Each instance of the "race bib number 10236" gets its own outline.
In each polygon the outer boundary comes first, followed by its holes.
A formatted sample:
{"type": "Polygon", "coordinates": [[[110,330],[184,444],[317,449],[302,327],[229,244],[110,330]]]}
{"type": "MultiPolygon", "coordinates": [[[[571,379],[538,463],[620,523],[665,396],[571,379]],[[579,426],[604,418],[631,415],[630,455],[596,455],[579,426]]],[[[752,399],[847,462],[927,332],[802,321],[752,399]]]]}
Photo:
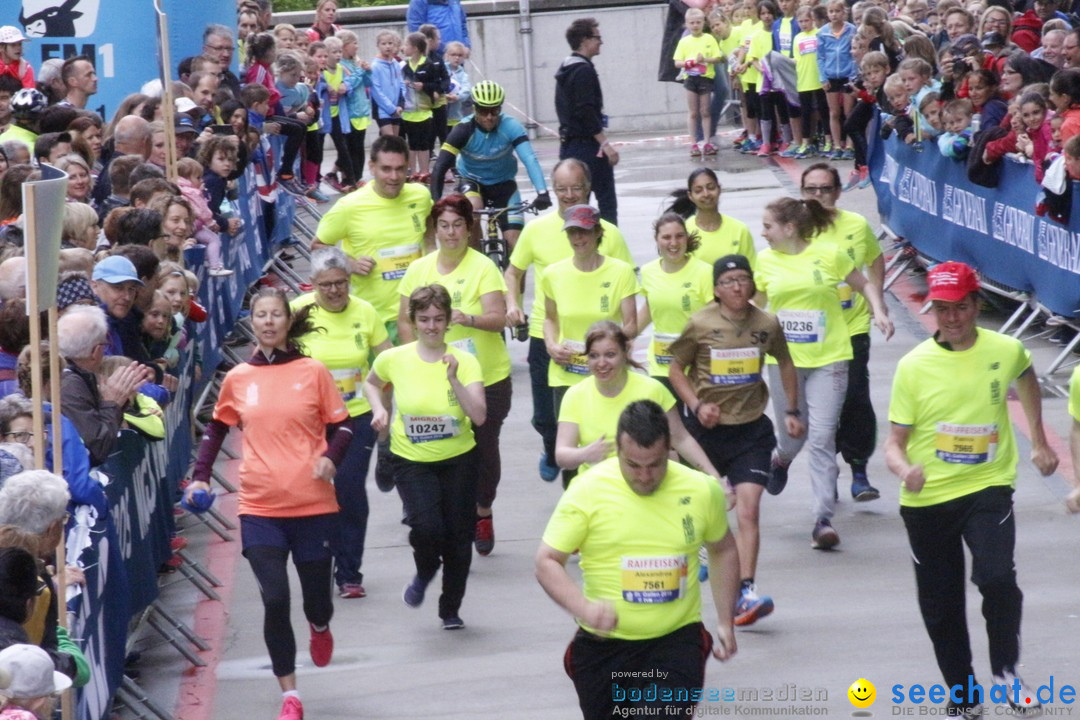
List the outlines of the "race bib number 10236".
{"type": "Polygon", "coordinates": [[[782,310],[776,313],[788,343],[817,343],[824,341],[825,329],[825,312],[818,310],[782,310]]]}

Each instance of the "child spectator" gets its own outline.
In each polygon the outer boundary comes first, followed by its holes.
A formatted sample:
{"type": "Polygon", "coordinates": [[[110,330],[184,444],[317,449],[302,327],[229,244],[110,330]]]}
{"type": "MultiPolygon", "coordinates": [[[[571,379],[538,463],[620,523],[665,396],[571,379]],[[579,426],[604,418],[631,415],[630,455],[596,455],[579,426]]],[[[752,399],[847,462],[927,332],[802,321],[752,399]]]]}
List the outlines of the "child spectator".
{"type": "Polygon", "coordinates": [[[193,237],[192,209],[190,203],[181,195],[169,195],[153,198],[148,207],[161,214],[162,220],[161,226],[162,236],[154,239],[150,243],[150,247],[161,260],[167,260],[183,265],[183,251],[195,245],[196,241],[193,237]]]}
{"type": "MultiPolygon", "coordinates": [[[[213,136],[200,146],[198,161],[204,167],[203,180],[203,191],[215,223],[209,227],[211,231],[219,233],[223,232],[231,236],[237,235],[241,228],[240,218],[227,218],[221,214],[221,207],[227,191],[227,179],[233,171],[237,158],[236,142],[227,136],[213,136]]],[[[220,247],[220,238],[217,247],[207,244],[207,261],[210,276],[218,277],[232,275],[233,271],[224,267],[220,247]]]]}
{"type": "MultiPolygon", "coordinates": [[[[936,87],[933,82],[932,75],[933,69],[930,64],[920,57],[908,57],[899,64],[897,72],[906,89],[911,100],[912,106],[918,113],[924,97],[929,93],[935,91],[936,87]]],[[[927,124],[925,116],[919,115],[916,125],[921,128],[927,124]]]]}
{"type": "Polygon", "coordinates": [[[773,49],[773,34],[768,29],[773,26],[779,15],[779,11],[773,0],[761,0],[758,4],[758,14],[763,30],[769,34],[768,43],[762,43],[761,48],[764,52],[756,60],[762,76],[760,85],[758,89],[761,108],[760,122],[761,126],[762,144],[756,154],[765,157],[778,151],[785,152],[792,137],[789,110],[783,87],[774,70],[770,54],[773,49]],[[774,123],[778,119],[781,127],[778,132],[774,132],[774,123]],[[774,138],[781,140],[777,145],[773,143],[774,138]]]}
{"type": "Polygon", "coordinates": [[[438,29],[434,24],[424,23],[417,30],[425,36],[428,48],[427,59],[433,74],[438,78],[439,86],[439,95],[434,101],[432,108],[433,132],[433,148],[439,148],[446,139],[448,125],[447,114],[448,94],[450,90],[451,83],[448,69],[443,57],[443,53],[439,51],[441,44],[441,37],[438,29]]]}
{"type": "Polygon", "coordinates": [[[0,720],[47,720],[51,718],[56,707],[59,694],[72,686],[72,680],[64,674],[54,670],[53,660],[46,651],[36,645],[14,644],[0,651],[0,720]]]}
{"type": "Polygon", "coordinates": [[[910,113],[910,98],[900,78],[896,75],[890,75],[884,82],[884,94],[887,105],[883,105],[882,137],[887,138],[894,130],[903,142],[910,143],[915,140],[914,127],[910,113]]]}
{"type": "Polygon", "coordinates": [[[241,88],[240,99],[246,108],[249,128],[247,136],[250,140],[251,164],[256,182],[256,193],[262,205],[262,216],[267,237],[271,237],[276,218],[275,205],[277,200],[278,184],[274,178],[275,158],[274,150],[265,132],[275,130],[278,124],[265,122],[265,114],[269,112],[269,94],[265,87],[249,83],[241,88]]]}
{"type": "Polygon", "coordinates": [[[1019,98],[1019,114],[1021,130],[1015,134],[1015,150],[1033,162],[1035,167],[1035,180],[1041,183],[1044,173],[1044,162],[1052,147],[1053,142],[1051,126],[1046,99],[1038,92],[1026,92],[1019,98]]]}
{"type": "Polygon", "coordinates": [[[452,41],[446,44],[445,57],[451,80],[451,86],[447,98],[447,123],[449,128],[456,125],[466,116],[472,113],[471,91],[472,86],[464,63],[468,53],[466,46],[458,41],[452,41]]]}
{"type": "Polygon", "coordinates": [[[273,29],[273,34],[280,51],[289,51],[296,49],[296,39],[297,33],[294,25],[283,23],[276,25],[273,29]]]}
{"type": "Polygon", "coordinates": [[[740,59],[733,71],[733,75],[739,76],[744,96],[744,128],[746,132],[746,139],[736,148],[743,153],[755,153],[759,151],[764,141],[761,131],[760,120],[764,116],[759,92],[762,80],[760,60],[770,52],[772,47],[772,38],[771,29],[766,29],[757,18],[758,6],[751,0],[742,7],[749,11],[749,16],[740,24],[741,42],[739,53],[740,59]]]}
{"type": "Polygon", "coordinates": [[[372,83],[370,63],[357,57],[358,49],[358,38],[352,30],[341,30],[335,35],[342,42],[342,54],[341,63],[345,68],[346,73],[345,82],[352,88],[348,95],[351,131],[345,138],[358,186],[365,164],[365,135],[371,121],[371,102],[368,94],[372,83]]]}
{"type": "Polygon", "coordinates": [[[402,39],[397,33],[389,30],[384,30],[378,34],[376,40],[378,52],[372,63],[372,111],[381,135],[399,135],[401,127],[401,117],[404,107],[404,85],[402,69],[395,56],[402,39]]]}
{"type": "Polygon", "coordinates": [[[842,117],[853,109],[854,97],[851,91],[850,80],[856,69],[852,55],[852,43],[856,30],[855,26],[846,20],[847,6],[844,0],[829,0],[827,7],[829,25],[822,28],[818,35],[817,57],[820,81],[825,87],[830,119],[831,141],[831,153],[823,149],[833,159],[854,158],[854,152],[844,148],[842,132],[842,117]]]}
{"type": "Polygon", "coordinates": [[[402,71],[405,88],[405,103],[402,115],[402,134],[407,140],[410,151],[410,167],[413,172],[425,175],[429,173],[430,157],[433,146],[433,104],[440,95],[441,81],[427,59],[427,39],[422,33],[414,32],[407,36],[404,47],[405,61],[402,71]]]}
{"type": "Polygon", "coordinates": [[[281,102],[282,94],[277,88],[272,66],[276,58],[276,42],[270,33],[259,33],[247,39],[247,70],[245,74],[245,83],[261,85],[268,91],[268,111],[262,118],[270,120],[274,132],[283,135],[286,139],[282,153],[280,169],[277,175],[277,183],[284,189],[292,194],[303,195],[306,189],[296,178],[294,172],[297,157],[304,139],[306,128],[305,124],[289,117],[285,112],[281,102]]]}
{"type": "Polygon", "coordinates": [[[844,129],[854,149],[854,168],[843,188],[844,192],[856,187],[863,188],[869,185],[870,181],[867,162],[867,129],[874,116],[874,111],[884,93],[884,85],[890,69],[888,56],[884,52],[872,51],[865,54],[860,64],[861,78],[856,84],[856,103],[844,125],[844,129]]]}
{"type": "Polygon", "coordinates": [[[922,128],[923,137],[935,137],[944,131],[944,127],[941,115],[941,108],[940,95],[936,92],[932,91],[924,95],[919,107],[920,115],[926,119],[926,126],[922,128]]]}
{"type": "Polygon", "coordinates": [[[965,159],[969,151],[973,132],[971,123],[974,111],[971,101],[966,99],[958,99],[950,102],[943,109],[942,115],[945,131],[938,137],[938,146],[943,156],[959,160],[965,159]]]}
{"type": "Polygon", "coordinates": [[[197,161],[190,158],[181,158],[177,164],[177,181],[182,197],[188,201],[192,211],[192,235],[198,243],[207,248],[208,255],[212,253],[219,258],[221,253],[220,245],[221,241],[219,233],[215,230],[217,226],[203,190],[204,167],[197,161]]]}
{"type": "Polygon", "coordinates": [[[126,155],[114,159],[109,165],[108,174],[112,193],[97,207],[100,224],[112,209],[130,205],[130,179],[132,171],[143,162],[142,157],[135,155],[126,155]]]}
{"type": "Polygon", "coordinates": [[[714,65],[721,60],[721,52],[713,35],[704,32],[705,15],[700,9],[692,8],[686,11],[685,22],[689,34],[680,39],[674,53],[674,64],[685,73],[684,87],[686,91],[689,133],[693,139],[690,151],[690,156],[715,155],[718,150],[709,137],[704,139],[702,130],[708,129],[710,120],[710,96],[714,82],[715,70],[714,65]],[[704,142],[704,149],[699,143],[704,142]]]}
{"type": "Polygon", "coordinates": [[[977,120],[974,132],[999,126],[1005,118],[1008,108],[1007,103],[999,96],[998,91],[1000,80],[998,75],[994,70],[980,69],[972,70],[967,76],[967,96],[972,102],[977,120]]]}
{"type": "Polygon", "coordinates": [[[709,13],[707,18],[710,32],[718,44],[721,60],[714,68],[715,72],[714,84],[710,111],[711,119],[709,128],[707,132],[710,137],[715,137],[722,114],[728,102],[732,97],[732,91],[729,80],[730,75],[728,59],[733,57],[738,47],[738,39],[732,28],[725,11],[719,6],[715,6],[709,13]]]}
{"type": "Polygon", "coordinates": [[[1080,134],[1080,69],[1070,68],[1055,72],[1050,81],[1050,91],[1049,98],[1057,110],[1057,116],[1061,117],[1061,141],[1062,145],[1075,135],[1080,134]]]}
{"type": "Polygon", "coordinates": [[[869,7],[864,11],[858,31],[868,40],[867,51],[879,51],[885,53],[888,59],[890,72],[896,71],[902,53],[900,44],[897,39],[893,28],[885,11],[879,7],[869,7]]]}
{"type": "MultiPolygon", "coordinates": [[[[283,115],[300,123],[304,129],[304,146],[306,150],[319,141],[318,128],[318,116],[311,102],[312,88],[302,82],[304,71],[304,58],[293,52],[279,54],[275,63],[276,73],[276,86],[281,95],[281,103],[283,115]]],[[[328,198],[317,189],[317,167],[314,172],[309,170],[310,164],[306,158],[302,162],[303,176],[307,186],[306,195],[320,202],[327,202],[328,198]]]]}
{"type": "Polygon", "coordinates": [[[349,97],[356,86],[347,82],[345,66],[340,63],[342,56],[342,42],[336,35],[323,41],[326,59],[321,72],[321,79],[316,87],[319,97],[322,110],[320,133],[330,135],[337,153],[337,163],[341,170],[340,180],[336,175],[324,176],[338,192],[348,192],[356,186],[357,178],[345,137],[352,132],[349,97]]]}
{"type": "Polygon", "coordinates": [[[797,90],[800,102],[800,120],[802,124],[803,143],[794,149],[791,157],[800,158],[810,157],[815,151],[812,140],[816,130],[827,113],[827,102],[820,78],[817,64],[818,34],[813,22],[813,14],[810,7],[802,6],[795,12],[800,31],[793,40],[793,49],[795,58],[797,90]]]}

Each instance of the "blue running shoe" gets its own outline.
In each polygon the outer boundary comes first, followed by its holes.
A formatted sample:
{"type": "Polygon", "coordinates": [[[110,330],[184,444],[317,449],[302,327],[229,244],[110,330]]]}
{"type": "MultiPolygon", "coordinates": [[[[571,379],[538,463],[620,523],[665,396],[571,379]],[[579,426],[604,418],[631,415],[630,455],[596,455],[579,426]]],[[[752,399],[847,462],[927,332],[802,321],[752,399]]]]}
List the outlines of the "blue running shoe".
{"type": "Polygon", "coordinates": [[[851,487],[851,492],[853,499],[857,502],[865,502],[875,500],[880,497],[879,491],[870,484],[866,475],[861,474],[854,474],[851,487]]]}
{"type": "Polygon", "coordinates": [[[788,472],[789,466],[783,465],[774,457],[769,480],[766,482],[766,491],[771,495],[779,495],[784,489],[788,481],[788,472]]]}
{"type": "Polygon", "coordinates": [[[421,580],[418,575],[414,577],[405,587],[403,593],[403,600],[410,608],[419,608],[423,602],[426,590],[427,583],[421,580]]]}
{"type": "Polygon", "coordinates": [[[734,622],[735,626],[747,626],[768,615],[774,610],[774,603],[770,596],[759,596],[756,590],[756,584],[743,585],[736,605],[734,622]]]}
{"type": "Polygon", "coordinates": [[[538,465],[539,473],[542,479],[546,482],[554,482],[559,475],[560,469],[557,465],[549,464],[546,452],[540,454],[538,465]]]}

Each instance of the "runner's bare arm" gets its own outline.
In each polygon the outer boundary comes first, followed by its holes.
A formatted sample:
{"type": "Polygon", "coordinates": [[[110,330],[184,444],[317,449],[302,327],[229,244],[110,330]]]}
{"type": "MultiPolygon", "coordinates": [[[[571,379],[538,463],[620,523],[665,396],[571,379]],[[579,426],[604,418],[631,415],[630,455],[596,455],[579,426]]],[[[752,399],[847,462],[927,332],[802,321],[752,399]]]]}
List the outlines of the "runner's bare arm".
{"type": "Polygon", "coordinates": [[[1029,366],[1016,381],[1016,387],[1019,398],[1029,429],[1031,444],[1031,461],[1044,477],[1055,473],[1060,459],[1047,440],[1042,419],[1042,407],[1040,387],[1034,369],[1029,366]]]}
{"type": "Polygon", "coordinates": [[[911,430],[910,426],[892,423],[890,433],[885,444],[885,455],[888,468],[901,479],[905,487],[909,492],[918,493],[926,482],[922,464],[911,465],[907,452],[907,446],[911,430]]]}
{"type": "Polygon", "coordinates": [[[538,582],[548,595],[562,608],[600,634],[605,634],[616,627],[618,619],[613,603],[603,601],[589,601],[564,568],[570,554],[556,550],[542,541],[535,559],[535,574],[538,582]]]}
{"type": "Polygon", "coordinates": [[[737,549],[734,538],[729,530],[719,541],[705,543],[709,558],[709,583],[717,613],[717,634],[718,642],[714,645],[713,654],[718,660],[725,661],[734,655],[737,649],[733,623],[734,609],[740,584],[739,562],[737,549]]]}

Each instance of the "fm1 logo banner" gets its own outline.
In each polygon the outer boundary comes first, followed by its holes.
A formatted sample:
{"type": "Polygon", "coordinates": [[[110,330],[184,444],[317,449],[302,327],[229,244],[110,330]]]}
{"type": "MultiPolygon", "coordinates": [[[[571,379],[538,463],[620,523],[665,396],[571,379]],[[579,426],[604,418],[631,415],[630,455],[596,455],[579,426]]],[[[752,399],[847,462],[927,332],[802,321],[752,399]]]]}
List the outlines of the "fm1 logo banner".
{"type": "MultiPolygon", "coordinates": [[[[0,25],[15,26],[25,37],[23,56],[34,68],[36,77],[40,77],[42,64],[51,59],[61,60],[80,55],[87,57],[94,65],[99,79],[98,90],[87,105],[108,120],[125,96],[139,91],[143,84],[158,77],[158,57],[155,8],[153,0],[7,0],[0,4],[0,25]]],[[[230,0],[162,0],[163,9],[169,16],[173,79],[176,79],[176,65],[182,58],[201,53],[203,28],[209,23],[219,23],[235,28],[235,3],[230,0]]]]}

